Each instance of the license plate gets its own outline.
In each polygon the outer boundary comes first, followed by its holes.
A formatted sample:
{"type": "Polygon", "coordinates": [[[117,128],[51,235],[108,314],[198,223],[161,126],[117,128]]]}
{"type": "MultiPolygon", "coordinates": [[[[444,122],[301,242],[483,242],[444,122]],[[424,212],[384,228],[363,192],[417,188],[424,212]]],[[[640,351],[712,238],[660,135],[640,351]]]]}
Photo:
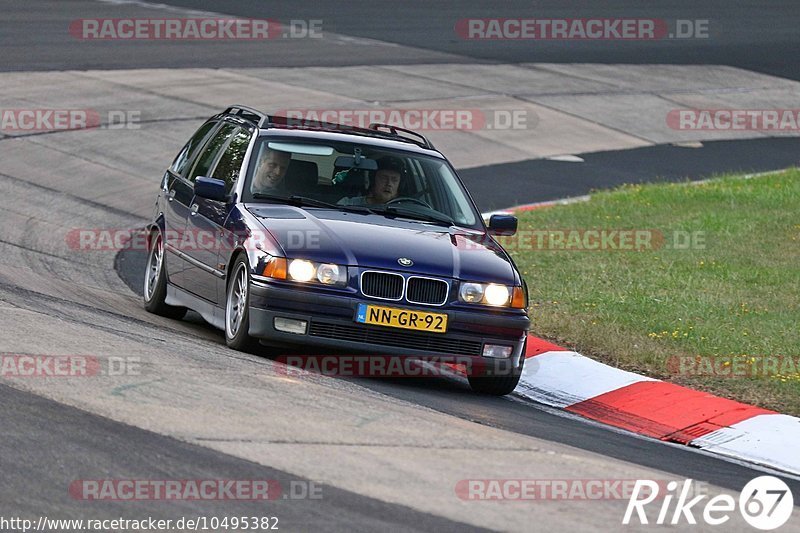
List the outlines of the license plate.
{"type": "Polygon", "coordinates": [[[359,304],[355,321],[360,323],[439,333],[445,333],[447,325],[447,315],[442,313],[434,313],[397,308],[363,304],[359,304]]]}

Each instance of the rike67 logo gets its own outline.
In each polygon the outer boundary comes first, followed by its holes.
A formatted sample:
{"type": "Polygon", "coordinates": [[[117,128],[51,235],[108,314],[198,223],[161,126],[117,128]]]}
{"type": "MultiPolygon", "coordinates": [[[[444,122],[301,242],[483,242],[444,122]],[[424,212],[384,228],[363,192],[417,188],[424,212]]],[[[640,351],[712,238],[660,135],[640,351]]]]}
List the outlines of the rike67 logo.
{"type": "MultiPolygon", "coordinates": [[[[667,484],[665,494],[660,493],[658,483],[648,480],[637,480],[630,498],[622,521],[623,525],[629,525],[635,516],[641,524],[655,523],[659,525],[670,524],[675,525],[683,523],[694,525],[698,523],[696,514],[700,516],[705,524],[713,526],[723,525],[731,519],[731,514],[735,512],[737,503],[733,496],[722,494],[713,497],[701,504],[709,495],[703,494],[689,499],[692,490],[692,479],[687,479],[680,488],[675,480],[667,484]],[[649,509],[653,511],[658,508],[657,518],[652,522],[653,516],[648,517],[646,507],[657,500],[660,502],[649,509]]],[[[738,500],[739,511],[746,522],[753,527],[760,530],[773,530],[785,524],[792,514],[794,505],[792,492],[786,483],[777,477],[769,476],[760,476],[747,483],[740,493],[738,500]]]]}

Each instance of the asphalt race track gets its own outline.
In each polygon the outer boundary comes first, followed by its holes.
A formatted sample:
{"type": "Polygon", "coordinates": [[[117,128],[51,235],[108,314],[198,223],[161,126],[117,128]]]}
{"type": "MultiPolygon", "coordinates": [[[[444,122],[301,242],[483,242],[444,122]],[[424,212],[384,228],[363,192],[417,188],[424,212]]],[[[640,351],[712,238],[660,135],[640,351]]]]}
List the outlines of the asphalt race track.
{"type": "MultiPolygon", "coordinates": [[[[356,0],[347,3],[243,0],[164,0],[161,4],[244,17],[268,17],[280,20],[322,20],[326,31],[353,37],[399,44],[414,50],[395,50],[395,54],[359,49],[357,53],[340,45],[326,51],[293,42],[271,55],[248,53],[232,55],[224,50],[210,56],[190,53],[197,45],[164,48],[164,43],[140,45],[136,54],[126,53],[116,46],[113,50],[90,49],[60,36],[57,18],[49,17],[32,21],[22,15],[5,17],[4,45],[20,46],[20,41],[25,43],[24,63],[19,49],[0,59],[0,68],[17,70],[75,68],[95,68],[265,66],[333,66],[420,62],[480,61],[491,62],[714,64],[730,65],[793,79],[800,79],[800,72],[793,60],[800,52],[795,30],[800,24],[800,13],[791,2],[730,3],[723,0],[700,2],[681,0],[658,6],[647,6],[625,0],[616,0],[597,5],[591,2],[573,2],[568,7],[559,1],[531,2],[512,0],[499,7],[489,2],[474,0],[439,5],[432,11],[429,1],[415,0],[403,2],[402,9],[389,9],[390,2],[356,0]],[[669,46],[647,41],[613,42],[538,42],[535,47],[525,41],[467,41],[457,38],[453,31],[455,22],[462,18],[534,17],[545,18],[618,17],[668,19],[709,20],[709,35],[715,38],[669,42],[669,46]],[[35,43],[28,43],[32,32],[38,36],[35,43]]],[[[92,1],[72,1],[69,6],[74,18],[98,16],[92,1]]],[[[44,11],[59,10],[57,0],[37,2],[44,11]]],[[[12,13],[25,2],[13,0],[8,3],[12,13]]],[[[124,8],[138,2],[112,1],[124,8]]]]}
{"type": "MultiPolygon", "coordinates": [[[[513,140],[496,143],[490,131],[463,138],[456,132],[437,133],[436,144],[460,163],[462,176],[482,210],[572,196],[625,182],[696,179],[724,172],[773,170],[798,163],[798,137],[754,134],[703,137],[700,148],[674,132],[605,123],[619,108],[609,99],[603,118],[588,118],[568,103],[608,82],[587,63],[612,68],[645,86],[653,63],[676,66],[666,75],[688,85],[673,88],[675,100],[723,94],[756,102],[787,102],[798,96],[800,11],[791,3],[761,3],[745,7],[722,3],[674,2],[660,9],[625,1],[597,7],[549,2],[535,5],[535,16],[620,16],[711,20],[716,38],[707,42],[547,43],[532,51],[529,43],[464,42],[453,35],[454,20],[470,17],[532,16],[530,2],[506,2],[500,11],[490,3],[359,2],[166,1],[160,6],[125,1],[6,0],[0,28],[2,108],[57,108],[132,109],[141,111],[141,128],[1,134],[0,150],[0,355],[57,355],[94,357],[104,372],[84,378],[1,376],[0,517],[103,518],[275,516],[283,531],[443,531],[556,529],[582,531],[618,530],[626,500],[490,502],[462,500],[455,494],[458,481],[469,479],[698,480],[712,493],[736,494],[763,470],[590,423],[514,396],[495,398],[473,394],[464,379],[343,379],[291,374],[273,358],[228,350],[223,335],[192,313],[178,322],[145,313],[140,302],[145,253],[128,248],[86,252],[68,238],[78,228],[140,229],[147,222],[162,172],[200,121],[235,100],[255,105],[343,105],[352,101],[402,103],[405,95],[389,77],[408,74],[408,101],[440,101],[507,97],[516,76],[553,76],[552,88],[570,82],[569,94],[553,96],[550,87],[528,101],[543,120],[568,124],[542,141],[567,147],[516,154],[513,140]],[[76,40],[64,29],[76,18],[194,16],[184,8],[238,16],[323,20],[326,38],[278,41],[266,49],[257,43],[93,42],[76,40]],[[74,497],[69,488],[77,480],[276,480],[282,488],[322,486],[322,498],[280,497],[274,501],[93,501],[74,497]],[[478,87],[459,82],[463,65],[497,67],[478,87]],[[715,69],[708,87],[687,66],[715,69]],[[579,154],[582,164],[547,158],[561,154],[579,154]],[[109,372],[113,361],[130,371],[109,372]]],[[[772,472],[786,481],[800,503],[800,479],[772,472]]],[[[607,90],[612,98],[628,98],[634,93],[628,85],[607,90]]],[[[724,527],[733,531],[752,531],[737,515],[724,527]]],[[[538,130],[524,132],[526,145],[549,135],[538,130]]],[[[798,507],[784,531],[800,531],[798,507]]]]}

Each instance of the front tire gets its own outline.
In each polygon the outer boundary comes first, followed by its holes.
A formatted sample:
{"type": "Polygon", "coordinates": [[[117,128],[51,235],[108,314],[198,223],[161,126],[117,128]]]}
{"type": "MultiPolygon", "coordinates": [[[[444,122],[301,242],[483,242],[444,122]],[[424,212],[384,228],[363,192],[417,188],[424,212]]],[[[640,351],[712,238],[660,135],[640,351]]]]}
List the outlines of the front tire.
{"type": "Polygon", "coordinates": [[[166,268],[164,257],[164,246],[162,234],[159,230],[154,230],[149,240],[149,249],[143,289],[143,300],[145,311],[169,318],[182,319],[188,310],[184,307],[172,306],[165,303],[167,279],[166,268]]]}
{"type": "Polygon", "coordinates": [[[249,314],[250,280],[249,267],[245,255],[239,255],[231,271],[226,293],[225,320],[225,331],[226,343],[229,347],[239,351],[253,352],[259,343],[249,335],[249,314]]]}
{"type": "Polygon", "coordinates": [[[524,365],[525,358],[523,349],[519,365],[515,368],[509,371],[505,371],[498,375],[474,376],[468,374],[468,379],[470,386],[474,392],[490,395],[501,396],[509,394],[515,389],[520,379],[524,365]]]}

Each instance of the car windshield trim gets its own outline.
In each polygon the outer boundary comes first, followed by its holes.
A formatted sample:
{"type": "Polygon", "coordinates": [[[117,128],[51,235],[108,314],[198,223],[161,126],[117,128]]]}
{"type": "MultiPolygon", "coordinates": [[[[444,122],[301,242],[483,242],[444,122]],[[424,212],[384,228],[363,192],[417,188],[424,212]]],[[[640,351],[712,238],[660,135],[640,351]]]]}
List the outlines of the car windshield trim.
{"type": "Polygon", "coordinates": [[[444,214],[434,210],[427,213],[418,211],[411,209],[394,206],[385,206],[381,207],[371,207],[370,210],[375,213],[385,216],[391,215],[399,217],[414,219],[418,221],[431,222],[449,226],[458,226],[452,218],[444,214]]]}
{"type": "Polygon", "coordinates": [[[331,209],[353,212],[364,213],[370,213],[373,211],[364,206],[340,205],[327,202],[308,197],[297,195],[286,196],[256,192],[252,193],[253,199],[263,199],[272,200],[300,207],[313,207],[331,209]]]}
{"type": "Polygon", "coordinates": [[[395,206],[374,207],[366,206],[333,204],[308,197],[295,195],[286,196],[263,193],[253,193],[253,198],[272,200],[300,207],[310,207],[339,210],[343,211],[379,215],[387,218],[398,217],[405,218],[420,222],[427,222],[454,227],[460,227],[449,216],[437,212],[431,213],[424,213],[409,209],[399,208],[395,206]]]}

